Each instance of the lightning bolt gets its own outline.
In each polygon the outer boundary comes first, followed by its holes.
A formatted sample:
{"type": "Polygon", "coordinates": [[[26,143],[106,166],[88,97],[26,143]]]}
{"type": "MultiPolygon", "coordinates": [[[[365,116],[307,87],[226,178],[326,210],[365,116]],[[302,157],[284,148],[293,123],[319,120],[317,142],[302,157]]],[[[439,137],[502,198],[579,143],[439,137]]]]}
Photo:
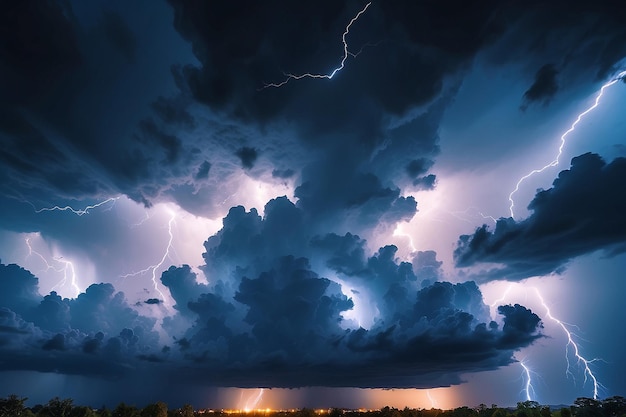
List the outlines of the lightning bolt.
{"type": "Polygon", "coordinates": [[[343,48],[343,55],[339,65],[328,74],[317,74],[307,73],[296,75],[297,74],[283,73],[287,78],[283,81],[279,83],[271,83],[267,84],[262,88],[267,88],[271,87],[278,88],[286,84],[292,80],[299,80],[305,78],[315,78],[319,79],[323,78],[331,80],[335,74],[343,69],[348,56],[356,57],[363,51],[363,47],[356,54],[349,52],[346,38],[353,23],[358,20],[361,15],[366,11],[371,4],[369,1],[362,10],[358,12],[356,16],[350,20],[344,31],[342,36],[343,48]]]}
{"type": "Polygon", "coordinates": [[[490,215],[486,215],[477,208],[475,207],[469,207],[462,211],[447,212],[452,216],[460,220],[469,223],[473,222],[467,218],[475,217],[476,214],[484,220],[488,220],[487,219],[491,220],[494,224],[497,223],[497,219],[490,215]],[[474,212],[475,214],[473,215],[469,212],[474,212]]]}
{"type": "Polygon", "coordinates": [[[565,146],[568,135],[576,129],[576,127],[584,117],[598,107],[606,89],[610,87],[626,77],[626,71],[623,71],[602,86],[599,91],[592,105],[579,114],[568,130],[563,133],[560,138],[560,145],[557,154],[554,159],[542,167],[537,169],[534,169],[527,174],[520,178],[516,184],[515,188],[509,195],[510,207],[509,205],[510,216],[514,219],[514,206],[515,208],[514,196],[519,190],[522,183],[533,175],[538,174],[549,168],[554,167],[559,165],[561,155],[565,146]]]}
{"type": "Polygon", "coordinates": [[[436,401],[432,396],[430,390],[426,390],[426,394],[428,399],[429,400],[431,405],[431,409],[434,408],[438,408],[438,406],[436,401]]]}
{"type": "Polygon", "coordinates": [[[58,273],[63,272],[63,278],[49,290],[54,292],[54,290],[64,286],[70,278],[70,283],[76,293],[76,297],[82,292],[77,284],[77,280],[75,268],[72,262],[63,258],[62,256],[54,257],[53,260],[58,263],[63,265],[61,268],[56,268],[48,262],[48,260],[39,252],[34,249],[31,244],[29,237],[24,240],[28,248],[28,254],[25,259],[27,259],[31,256],[35,255],[43,262],[46,267],[42,272],[52,270],[58,273]]]}
{"type": "MultiPolygon", "coordinates": [[[[264,388],[260,388],[255,396],[252,397],[247,400],[246,400],[245,404],[243,408],[244,411],[247,412],[257,409],[258,405],[262,398],[264,392],[264,388]]],[[[243,390],[242,393],[243,395],[243,390]]]]}
{"type": "MultiPolygon", "coordinates": [[[[567,338],[567,342],[565,348],[566,372],[566,376],[575,380],[574,375],[571,370],[571,365],[569,355],[571,350],[578,363],[582,365],[585,383],[590,379],[593,384],[593,398],[597,400],[599,393],[599,389],[602,385],[593,372],[590,366],[592,363],[601,360],[597,358],[591,359],[586,359],[580,352],[580,348],[574,339],[575,335],[569,330],[567,326],[572,326],[571,324],[565,323],[553,316],[549,307],[536,286],[532,288],[535,294],[545,311],[545,316],[559,326],[567,338]]],[[[524,391],[528,400],[531,393],[535,394],[531,379],[531,371],[523,361],[519,361],[525,372],[526,380],[524,391]]],[[[491,308],[494,308],[505,299],[513,288],[513,284],[509,284],[502,296],[491,304],[491,308]]]]}
{"type": "Polygon", "coordinates": [[[567,361],[566,375],[571,376],[574,380],[574,376],[570,368],[570,363],[568,357],[569,349],[571,348],[576,359],[579,364],[582,364],[583,371],[585,379],[584,380],[585,384],[590,378],[593,384],[593,398],[598,400],[598,392],[601,385],[598,381],[597,378],[590,368],[590,364],[599,360],[600,359],[596,358],[589,360],[582,356],[578,345],[574,339],[574,335],[567,327],[565,323],[554,317],[537,288],[535,286],[534,290],[537,297],[540,301],[546,312],[546,316],[557,324],[563,331],[566,335],[568,341],[566,345],[566,363],[567,361]]]}
{"type": "Polygon", "coordinates": [[[55,257],[54,260],[65,265],[63,269],[64,275],[62,280],[53,287],[50,291],[52,291],[60,287],[65,285],[68,279],[68,270],[70,277],[70,284],[74,289],[76,293],[76,298],[81,292],[81,291],[77,284],[76,278],[76,274],[74,266],[72,262],[67,260],[63,259],[63,257],[55,257]]]}
{"type": "Polygon", "coordinates": [[[170,214],[170,218],[168,222],[168,233],[169,239],[161,259],[155,264],[149,266],[143,269],[129,274],[121,275],[121,278],[127,278],[145,274],[149,272],[151,273],[151,278],[153,285],[155,291],[160,295],[162,300],[167,304],[167,299],[159,287],[157,279],[157,270],[162,267],[165,262],[170,256],[170,251],[173,251],[173,233],[172,228],[176,218],[176,214],[173,210],[169,210],[170,214]]]}
{"type": "Polygon", "coordinates": [[[52,266],[42,254],[35,250],[32,246],[30,241],[31,237],[25,238],[25,242],[28,248],[28,254],[26,257],[26,259],[34,255],[38,257],[43,263],[43,264],[47,267],[40,272],[45,272],[51,269],[57,272],[62,272],[62,269],[57,269],[52,266]]]}
{"type": "Polygon", "coordinates": [[[89,214],[90,210],[100,207],[108,203],[114,203],[107,209],[110,210],[115,204],[115,202],[121,197],[112,197],[95,204],[87,206],[81,209],[77,209],[72,207],[68,205],[63,207],[59,206],[47,207],[37,209],[35,205],[27,201],[33,208],[36,213],[40,213],[48,211],[68,211],[73,213],[78,216],[82,216],[86,214],[89,214]]]}
{"type": "Polygon", "coordinates": [[[523,391],[524,391],[526,398],[527,401],[533,401],[532,396],[536,395],[535,394],[535,391],[533,386],[532,383],[531,375],[531,371],[524,361],[523,360],[519,362],[520,364],[523,369],[523,374],[525,377],[525,382],[523,391]],[[532,395],[531,397],[531,393],[532,391],[532,395]]]}

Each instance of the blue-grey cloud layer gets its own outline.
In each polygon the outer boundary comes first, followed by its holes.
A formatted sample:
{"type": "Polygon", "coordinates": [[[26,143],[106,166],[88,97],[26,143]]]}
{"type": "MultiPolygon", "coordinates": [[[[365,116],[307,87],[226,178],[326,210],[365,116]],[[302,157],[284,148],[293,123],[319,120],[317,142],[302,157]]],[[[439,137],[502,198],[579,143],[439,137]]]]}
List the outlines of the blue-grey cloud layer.
{"type": "Polygon", "coordinates": [[[574,158],[570,169],[560,172],[551,189],[539,191],[528,207],[532,212],[530,218],[517,222],[511,218],[498,220],[494,231],[489,231],[487,226],[479,227],[473,235],[461,236],[454,254],[457,266],[464,267],[480,263],[499,263],[505,266],[484,273],[484,279],[503,279],[520,280],[528,277],[546,275],[561,271],[568,261],[577,256],[603,249],[611,256],[626,251],[626,220],[623,214],[626,209],[626,197],[622,191],[626,175],[626,158],[616,158],[608,164],[597,155],[588,153],[574,158]]]}
{"type": "MultiPolygon", "coordinates": [[[[365,242],[355,235],[309,236],[301,220],[304,212],[283,197],[269,202],[264,219],[239,207],[231,209],[220,232],[207,240],[204,271],[215,279],[209,284],[199,284],[188,266],[169,268],[160,279],[174,297],[176,314],[165,319],[163,327],[175,343],[160,343],[154,329],[154,320],[140,316],[110,284],[94,284],[72,301],[52,293],[42,298],[38,295],[37,278],[15,265],[2,265],[3,356],[8,359],[3,369],[23,369],[115,377],[131,372],[141,372],[149,363],[167,374],[183,374],[188,382],[215,386],[278,387],[323,386],[378,387],[419,387],[442,386],[461,383],[460,373],[494,369],[512,362],[514,352],[540,337],[540,318],[523,306],[501,306],[502,326],[491,320],[478,288],[473,282],[457,284],[430,281],[439,264],[428,254],[422,254],[419,268],[394,258],[396,247],[386,246],[369,258],[362,249],[365,242]],[[366,314],[378,317],[369,330],[345,322],[341,314],[354,308],[354,302],[343,293],[339,285],[315,269],[334,275],[350,286],[369,288],[372,304],[366,314]]],[[[152,308],[163,309],[161,302],[146,302],[152,308]]]]}
{"type": "MultiPolygon", "coordinates": [[[[316,2],[217,2],[172,0],[146,9],[121,3],[48,2],[22,1],[4,5],[0,18],[0,228],[17,232],[36,232],[99,261],[107,245],[115,253],[135,253],[122,245],[130,231],[102,215],[78,226],[69,217],[37,217],[35,209],[55,204],[82,203],[122,194],[146,205],[170,200],[193,213],[215,218],[235,191],[231,187],[241,175],[276,183],[292,181],[296,203],[280,197],[267,203],[263,217],[254,208],[231,207],[221,230],[206,241],[203,270],[210,284],[199,284],[188,266],[173,266],[160,279],[172,296],[176,313],[162,321],[169,342],[159,341],[154,322],[136,311],[164,314],[166,301],[148,296],[141,306],[130,306],[111,284],[92,285],[74,301],[51,294],[39,297],[36,278],[16,266],[2,265],[0,304],[2,368],[114,377],[156,369],[155,374],[181,376],[210,385],[265,386],[337,385],[348,386],[434,386],[458,383],[463,372],[491,369],[510,363],[514,352],[538,338],[539,318],[522,306],[501,307],[504,325],[493,325],[475,283],[442,283],[434,252],[418,252],[412,263],[397,261],[395,246],[384,246],[372,253],[365,239],[414,216],[419,206],[411,192],[436,188],[439,123],[467,71],[477,60],[495,68],[521,66],[529,79],[526,94],[518,98],[523,107],[549,102],[576,81],[605,79],[626,54],[626,11],[616,2],[437,2],[375,1],[351,28],[350,53],[344,70],[329,80],[293,80],[281,88],[264,88],[265,84],[284,80],[283,73],[330,72],[342,55],[341,33],[364,3],[316,2]],[[341,316],[355,307],[340,289],[340,281],[354,288],[352,296],[362,295],[377,318],[369,330],[347,326],[341,316]]],[[[623,250],[623,206],[619,185],[623,180],[622,159],[606,163],[586,154],[532,202],[533,215],[525,221],[501,220],[493,233],[484,228],[462,238],[455,254],[459,267],[494,261],[505,266],[485,277],[516,279],[558,271],[568,259],[598,249],[623,250]]]]}

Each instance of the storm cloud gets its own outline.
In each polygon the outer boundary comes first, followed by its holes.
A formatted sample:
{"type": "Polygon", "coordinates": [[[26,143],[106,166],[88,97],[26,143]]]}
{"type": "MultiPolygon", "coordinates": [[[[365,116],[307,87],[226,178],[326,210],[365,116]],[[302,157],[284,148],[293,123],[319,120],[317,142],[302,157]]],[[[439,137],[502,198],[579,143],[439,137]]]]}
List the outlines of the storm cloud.
{"type": "MultiPolygon", "coordinates": [[[[60,1],[22,1],[0,6],[0,256],[14,258],[0,267],[0,370],[34,371],[122,381],[131,375],[157,381],[181,380],[201,386],[258,387],[431,387],[461,384],[463,374],[497,369],[515,362],[515,353],[543,337],[541,319],[527,307],[514,303],[498,307],[493,318],[478,284],[495,279],[515,280],[562,272],[572,258],[599,250],[609,256],[625,252],[624,158],[607,163],[593,153],[580,156],[528,205],[532,213],[526,220],[500,219],[492,230],[485,225],[458,239],[453,265],[445,265],[429,243],[449,234],[444,261],[458,236],[479,222],[450,233],[446,215],[437,218],[436,236],[427,236],[425,221],[434,210],[453,211],[450,201],[474,190],[454,183],[458,177],[490,175],[500,146],[535,146],[545,139],[537,131],[513,141],[508,136],[517,125],[498,127],[498,115],[510,106],[530,124],[546,126],[562,96],[573,106],[620,67],[626,54],[626,10],[612,1],[501,2],[431,1],[316,2],[167,0],[152,3],[60,1]],[[485,128],[467,147],[472,154],[495,160],[463,174],[437,163],[459,134],[450,118],[485,128]],[[450,111],[463,93],[472,95],[470,107],[450,111]],[[59,283],[48,283],[43,274],[66,273],[59,283]],[[76,278],[64,268],[76,263],[76,278]],[[411,245],[399,244],[406,230],[411,245]],[[322,77],[293,78],[308,72],[322,77]]],[[[495,177],[473,185],[490,191],[495,177]]]]}
{"type": "Polygon", "coordinates": [[[474,234],[461,236],[454,253],[457,266],[464,267],[485,263],[496,263],[504,266],[484,272],[482,279],[502,279],[519,280],[529,277],[562,272],[568,261],[578,256],[600,250],[611,256],[625,251],[626,223],[623,214],[626,209],[626,199],[621,187],[626,179],[626,158],[616,158],[608,164],[596,154],[587,153],[572,159],[570,169],[561,171],[550,189],[539,191],[528,207],[533,213],[526,219],[518,222],[510,218],[498,220],[493,232],[485,225],[477,229],[474,234]]]}

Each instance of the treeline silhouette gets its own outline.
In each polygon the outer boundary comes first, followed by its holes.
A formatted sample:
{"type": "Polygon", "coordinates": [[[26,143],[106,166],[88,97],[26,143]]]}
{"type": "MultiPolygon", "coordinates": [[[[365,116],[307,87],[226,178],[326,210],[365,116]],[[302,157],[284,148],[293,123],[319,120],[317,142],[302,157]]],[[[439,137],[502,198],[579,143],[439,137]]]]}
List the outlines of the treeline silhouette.
{"type": "Polygon", "coordinates": [[[98,409],[74,404],[72,399],[53,398],[46,403],[30,407],[25,406],[27,399],[13,394],[5,398],[0,398],[0,417],[196,417],[200,416],[225,417],[318,417],[322,414],[329,417],[348,417],[352,416],[365,417],[626,417],[626,399],[618,395],[601,400],[583,397],[576,399],[573,405],[566,407],[550,407],[534,401],[518,402],[516,408],[502,408],[494,404],[490,407],[483,404],[473,408],[465,406],[449,410],[435,408],[421,409],[383,407],[379,410],[349,410],[338,408],[315,410],[307,408],[288,411],[259,411],[207,410],[196,410],[188,404],[180,408],[171,409],[163,402],[158,402],[139,408],[122,402],[112,409],[102,407],[98,409]]]}

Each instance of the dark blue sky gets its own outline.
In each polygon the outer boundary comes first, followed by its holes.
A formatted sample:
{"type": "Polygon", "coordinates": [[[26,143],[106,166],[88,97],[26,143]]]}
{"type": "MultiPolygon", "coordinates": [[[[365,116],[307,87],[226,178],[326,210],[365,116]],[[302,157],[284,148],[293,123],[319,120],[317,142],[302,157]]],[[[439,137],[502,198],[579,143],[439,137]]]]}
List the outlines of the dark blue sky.
{"type": "Polygon", "coordinates": [[[624,333],[619,305],[624,287],[626,144],[625,104],[626,8],[613,2],[422,1],[216,2],[171,0],[162,2],[20,2],[2,7],[0,42],[0,300],[0,386],[38,402],[62,395],[93,404],[165,400],[172,405],[190,402],[197,406],[404,406],[511,405],[528,398],[545,403],[572,403],[577,396],[625,395],[624,333]],[[526,391],[522,361],[531,371],[534,390],[526,391]],[[534,169],[542,171],[518,184],[519,180],[534,169]]]}

